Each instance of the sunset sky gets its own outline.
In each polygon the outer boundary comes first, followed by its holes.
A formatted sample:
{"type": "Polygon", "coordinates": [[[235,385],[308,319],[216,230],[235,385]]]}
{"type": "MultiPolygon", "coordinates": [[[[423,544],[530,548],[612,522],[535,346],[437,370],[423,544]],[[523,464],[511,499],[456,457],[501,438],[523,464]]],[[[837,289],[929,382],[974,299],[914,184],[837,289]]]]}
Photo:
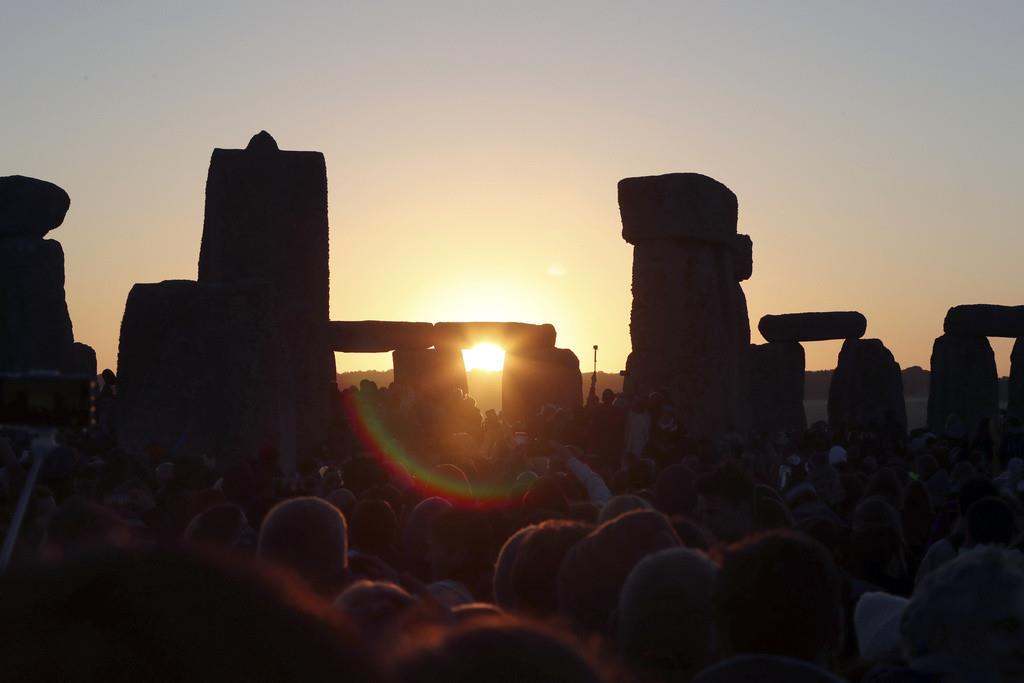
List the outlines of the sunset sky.
{"type": "MultiPolygon", "coordinates": [[[[600,344],[600,369],[620,371],[627,355],[632,248],[621,239],[615,184],[622,177],[681,171],[705,172],[728,185],[740,197],[739,229],[754,239],[754,276],[744,284],[753,331],[763,313],[858,309],[868,317],[868,336],[882,338],[903,366],[927,364],[947,308],[962,303],[1024,304],[1024,2],[516,2],[512,3],[14,2],[0,5],[0,175],[21,174],[51,180],[68,190],[73,203],[63,227],[49,234],[65,246],[68,302],[77,339],[95,346],[101,368],[115,366],[120,318],[132,283],[196,278],[207,168],[213,147],[243,147],[260,128],[270,131],[283,149],[323,151],[327,158],[331,233],[331,313],[334,320],[508,320],[556,324],[560,346],[572,347],[588,370],[592,344],[600,344]]],[[[840,343],[806,344],[808,369],[833,368],[840,343]]],[[[339,371],[390,367],[390,356],[338,356],[339,371]]],[[[1008,373],[1009,340],[993,340],[1001,375],[1008,373]]]]}

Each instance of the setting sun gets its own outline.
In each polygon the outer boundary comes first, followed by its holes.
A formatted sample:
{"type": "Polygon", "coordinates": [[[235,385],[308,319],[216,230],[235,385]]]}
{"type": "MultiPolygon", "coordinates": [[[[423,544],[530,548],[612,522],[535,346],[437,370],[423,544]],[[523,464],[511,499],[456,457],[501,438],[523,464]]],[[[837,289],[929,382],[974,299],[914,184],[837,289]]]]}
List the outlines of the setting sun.
{"type": "Polygon", "coordinates": [[[492,371],[498,371],[502,370],[505,353],[504,349],[492,343],[481,343],[470,349],[463,350],[464,361],[467,371],[478,369],[492,371]]]}

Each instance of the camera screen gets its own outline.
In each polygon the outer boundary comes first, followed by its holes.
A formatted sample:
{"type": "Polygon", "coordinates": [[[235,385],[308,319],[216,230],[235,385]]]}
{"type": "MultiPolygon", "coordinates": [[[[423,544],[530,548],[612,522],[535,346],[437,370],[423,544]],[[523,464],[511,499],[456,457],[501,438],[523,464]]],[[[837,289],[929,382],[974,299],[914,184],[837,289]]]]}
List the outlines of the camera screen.
{"type": "Polygon", "coordinates": [[[93,382],[89,377],[65,376],[0,375],[0,425],[46,427],[79,429],[89,427],[93,418],[92,390],[93,382]]]}

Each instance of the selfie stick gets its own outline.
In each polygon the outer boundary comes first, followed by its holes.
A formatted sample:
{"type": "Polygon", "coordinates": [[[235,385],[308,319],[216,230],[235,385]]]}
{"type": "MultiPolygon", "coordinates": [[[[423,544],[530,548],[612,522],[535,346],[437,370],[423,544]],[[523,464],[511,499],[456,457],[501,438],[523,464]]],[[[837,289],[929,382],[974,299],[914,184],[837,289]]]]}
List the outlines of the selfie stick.
{"type": "Polygon", "coordinates": [[[27,510],[28,504],[37,481],[44,461],[46,457],[56,444],[54,440],[55,430],[47,430],[34,439],[32,444],[33,460],[30,470],[25,481],[0,552],[0,573],[5,572],[11,560],[16,542],[27,510]]]}

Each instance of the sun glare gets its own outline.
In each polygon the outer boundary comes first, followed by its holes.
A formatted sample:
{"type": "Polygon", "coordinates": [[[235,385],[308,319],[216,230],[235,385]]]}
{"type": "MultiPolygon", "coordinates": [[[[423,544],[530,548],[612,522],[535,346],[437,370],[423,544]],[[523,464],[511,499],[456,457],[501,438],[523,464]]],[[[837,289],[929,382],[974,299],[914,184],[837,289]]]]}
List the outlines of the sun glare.
{"type": "Polygon", "coordinates": [[[505,353],[504,349],[492,343],[481,343],[470,349],[463,350],[464,361],[467,371],[477,369],[492,371],[498,371],[502,370],[505,353]]]}

